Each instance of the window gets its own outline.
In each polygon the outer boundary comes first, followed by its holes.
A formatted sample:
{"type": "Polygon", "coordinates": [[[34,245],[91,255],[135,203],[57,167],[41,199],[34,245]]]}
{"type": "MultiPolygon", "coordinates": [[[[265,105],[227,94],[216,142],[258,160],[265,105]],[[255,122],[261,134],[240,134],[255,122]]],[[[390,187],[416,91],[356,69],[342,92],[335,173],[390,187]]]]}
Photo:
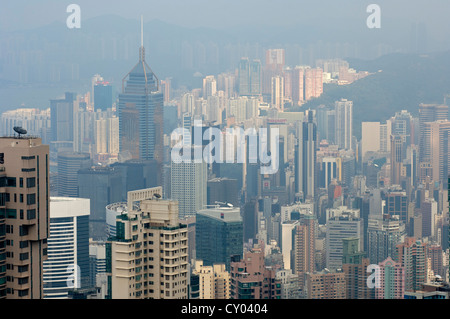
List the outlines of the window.
{"type": "Polygon", "coordinates": [[[22,225],[20,226],[19,227],[19,234],[20,236],[24,236],[28,235],[28,228],[22,225]]]}
{"type": "Polygon", "coordinates": [[[35,187],[36,183],[36,181],[35,177],[30,177],[32,178],[27,178],[26,183],[26,187],[29,188],[35,187]]]}
{"type": "Polygon", "coordinates": [[[36,203],[36,194],[32,193],[34,194],[27,194],[27,205],[32,205],[36,203]]]}
{"type": "Polygon", "coordinates": [[[36,209],[29,209],[31,210],[27,210],[27,220],[31,220],[36,218],[36,209]]]}
{"type": "Polygon", "coordinates": [[[16,219],[17,217],[17,210],[15,209],[6,209],[6,218],[16,219]]]}
{"type": "Polygon", "coordinates": [[[23,204],[24,198],[23,194],[20,194],[20,200],[19,198],[21,204],[22,202],[23,204]]]}
{"type": "Polygon", "coordinates": [[[29,254],[27,253],[21,253],[19,258],[20,258],[21,261],[26,260],[28,260],[29,256],[29,254]]]}
{"type": "Polygon", "coordinates": [[[19,185],[21,189],[23,186],[23,179],[22,176],[19,180],[19,185]]]}

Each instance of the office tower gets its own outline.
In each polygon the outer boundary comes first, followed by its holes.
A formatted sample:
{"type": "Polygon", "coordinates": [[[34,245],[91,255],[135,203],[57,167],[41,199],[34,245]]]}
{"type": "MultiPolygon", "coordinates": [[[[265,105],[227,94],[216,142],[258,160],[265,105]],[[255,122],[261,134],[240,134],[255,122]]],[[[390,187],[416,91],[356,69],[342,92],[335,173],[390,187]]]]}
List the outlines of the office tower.
{"type": "Polygon", "coordinates": [[[78,172],[77,182],[78,188],[78,197],[90,199],[90,207],[89,228],[90,238],[97,240],[106,240],[107,236],[106,227],[107,229],[105,207],[112,203],[118,202],[122,200],[122,177],[119,170],[115,167],[103,166],[91,166],[93,167],[81,169],[78,172]]]}
{"type": "Polygon", "coordinates": [[[395,262],[390,256],[383,261],[378,264],[380,266],[379,271],[379,288],[375,286],[375,293],[376,299],[404,299],[405,291],[405,267],[400,264],[402,263],[395,262]]]}
{"type": "Polygon", "coordinates": [[[155,160],[135,160],[131,159],[123,162],[112,163],[110,166],[120,171],[120,173],[122,180],[120,184],[122,188],[121,192],[122,196],[121,200],[125,200],[126,192],[142,189],[156,187],[162,184],[161,173],[162,165],[155,160]]]}
{"type": "Polygon", "coordinates": [[[340,211],[334,211],[335,215],[327,219],[326,230],[326,245],[327,249],[326,253],[327,267],[329,269],[337,269],[342,267],[343,251],[343,239],[352,237],[360,239],[359,244],[363,248],[363,221],[359,216],[359,210],[350,210],[344,209],[340,211]]]}
{"type": "Polygon", "coordinates": [[[450,121],[446,120],[441,120],[433,122],[428,122],[421,125],[423,130],[421,133],[423,144],[420,149],[422,162],[427,162],[431,164],[431,169],[432,173],[431,177],[433,181],[438,182],[445,183],[449,173],[450,155],[450,121]]]}
{"type": "Polygon", "coordinates": [[[412,144],[415,144],[415,136],[416,132],[414,130],[414,120],[411,114],[407,110],[403,110],[399,112],[396,112],[394,117],[390,119],[391,124],[392,136],[401,135],[406,145],[405,149],[412,144]]]}
{"type": "Polygon", "coordinates": [[[113,104],[113,93],[112,86],[109,82],[105,81],[98,81],[94,86],[94,109],[97,110],[101,110],[106,111],[107,109],[111,109],[113,104]]]}
{"type": "Polygon", "coordinates": [[[409,220],[408,202],[408,198],[405,191],[389,191],[385,196],[385,214],[392,216],[395,215],[399,216],[399,220],[403,222],[407,227],[409,220]]]}
{"type": "Polygon", "coordinates": [[[69,152],[59,152],[57,156],[58,171],[57,180],[57,192],[59,197],[78,197],[78,172],[80,169],[89,167],[91,163],[90,156],[88,153],[69,152]]]}
{"type": "Polygon", "coordinates": [[[304,90],[304,75],[305,71],[304,68],[297,66],[291,72],[291,81],[292,101],[294,106],[300,106],[304,103],[305,99],[304,90]]]}
{"type": "Polygon", "coordinates": [[[52,141],[62,141],[71,142],[73,141],[74,119],[74,102],[76,97],[76,93],[65,92],[65,99],[56,99],[50,100],[51,118],[51,123],[52,141]]]}
{"type": "Polygon", "coordinates": [[[261,68],[261,64],[260,60],[253,60],[251,61],[247,58],[241,58],[238,68],[238,91],[240,96],[256,96],[261,95],[261,90],[262,84],[261,77],[262,79],[261,68]]]}
{"type": "Polygon", "coordinates": [[[419,156],[419,161],[421,162],[425,160],[426,156],[426,152],[424,148],[428,145],[425,139],[425,127],[426,123],[438,121],[444,121],[448,119],[448,105],[428,104],[419,104],[419,147],[420,151],[419,156]]]}
{"type": "MultiPolygon", "coordinates": [[[[114,237],[116,237],[117,231],[117,227],[116,222],[117,216],[128,213],[127,212],[127,202],[125,201],[123,202],[112,203],[108,205],[107,205],[105,209],[106,213],[106,234],[107,238],[114,237]]],[[[137,209],[137,206],[134,208],[137,209]]]]}
{"type": "Polygon", "coordinates": [[[265,65],[263,70],[263,74],[262,93],[267,95],[271,95],[271,81],[272,77],[280,76],[282,75],[285,63],[285,49],[266,49],[265,65]]]}
{"type": "Polygon", "coordinates": [[[391,167],[390,178],[391,185],[401,185],[403,174],[402,175],[403,169],[403,161],[405,158],[406,152],[405,148],[405,144],[402,136],[398,135],[391,135],[391,157],[390,162],[391,160],[390,167],[391,167]]]}
{"type": "Polygon", "coordinates": [[[18,138],[0,138],[0,298],[15,299],[43,299],[43,261],[47,260],[47,240],[49,236],[50,213],[49,200],[49,145],[43,145],[40,138],[22,136],[18,138]]]}
{"type": "Polygon", "coordinates": [[[258,203],[255,199],[251,199],[246,202],[243,207],[243,213],[242,217],[243,221],[243,241],[246,242],[256,239],[258,231],[258,203]]]}
{"type": "Polygon", "coordinates": [[[299,288],[304,291],[305,279],[306,273],[311,273],[315,271],[315,252],[316,254],[315,246],[317,219],[311,214],[302,214],[300,217],[299,222],[294,228],[292,234],[292,249],[291,253],[293,258],[292,262],[293,264],[293,273],[299,275],[299,288]]]}
{"type": "Polygon", "coordinates": [[[315,123],[313,122],[312,113],[309,113],[308,120],[309,121],[300,123],[297,132],[297,137],[298,139],[295,151],[295,191],[297,195],[305,199],[309,197],[314,198],[317,187],[316,157],[317,141],[317,128],[315,123]]]}
{"type": "Polygon", "coordinates": [[[401,264],[405,269],[405,291],[414,291],[421,290],[421,284],[427,282],[427,275],[428,271],[427,262],[427,243],[425,243],[412,237],[409,237],[405,239],[404,243],[397,245],[397,249],[395,261],[401,264]]]}
{"type": "Polygon", "coordinates": [[[190,163],[183,162],[179,163],[171,162],[171,179],[170,188],[171,194],[170,198],[179,202],[179,210],[180,218],[182,219],[189,216],[194,216],[196,212],[204,208],[207,203],[207,163],[203,159],[200,163],[196,163],[193,161],[190,163]]]}
{"type": "Polygon", "coordinates": [[[367,279],[369,275],[367,269],[370,263],[368,258],[364,258],[365,254],[359,248],[359,238],[345,238],[343,241],[343,264],[342,269],[345,274],[346,280],[346,299],[374,299],[374,292],[367,286],[367,279]]]}
{"type": "Polygon", "coordinates": [[[284,111],[284,87],[285,83],[284,82],[284,78],[281,76],[275,76],[271,78],[271,107],[278,109],[280,111],[284,111]]]}
{"type": "Polygon", "coordinates": [[[51,125],[50,108],[43,110],[32,108],[26,108],[28,109],[20,108],[22,109],[11,110],[3,112],[1,115],[0,135],[5,136],[12,136],[14,133],[13,127],[21,127],[27,130],[28,134],[32,136],[39,136],[44,144],[49,144],[51,140],[51,125]]]}
{"type": "Polygon", "coordinates": [[[353,124],[353,102],[345,99],[340,100],[335,102],[335,144],[340,148],[349,150],[353,150],[352,144],[353,132],[352,128],[353,124]]]}
{"type": "Polygon", "coordinates": [[[238,182],[236,179],[226,178],[213,178],[207,182],[207,205],[214,205],[218,203],[226,203],[231,204],[234,206],[239,206],[239,195],[238,182]]]}
{"type": "Polygon", "coordinates": [[[90,210],[89,199],[80,198],[58,197],[50,197],[50,236],[48,239],[48,258],[44,263],[44,271],[43,275],[44,287],[44,299],[67,299],[69,290],[87,288],[90,284],[89,257],[89,218],[90,210]]]}
{"type": "Polygon", "coordinates": [[[340,168],[340,163],[339,158],[333,157],[323,157],[320,166],[319,178],[318,183],[320,188],[324,188],[327,189],[330,184],[331,184],[333,180],[337,180],[341,175],[340,168]]]}
{"type": "Polygon", "coordinates": [[[161,91],[163,92],[164,100],[165,103],[169,102],[171,99],[171,93],[172,89],[171,78],[166,78],[165,80],[161,80],[161,91]]]}
{"type": "Polygon", "coordinates": [[[194,265],[193,274],[198,275],[199,277],[199,295],[198,299],[230,299],[230,273],[225,270],[225,264],[215,264],[211,266],[204,266],[202,261],[196,260],[194,265]]]}
{"type": "Polygon", "coordinates": [[[264,251],[260,248],[253,248],[244,253],[243,259],[235,257],[230,266],[231,280],[231,299],[281,299],[281,280],[276,278],[276,271],[271,267],[266,267],[264,263],[264,251]]]}
{"type": "Polygon", "coordinates": [[[307,299],[346,299],[346,281],[344,272],[330,272],[325,270],[320,272],[314,273],[308,273],[306,277],[307,289],[307,299]]]}
{"type": "Polygon", "coordinates": [[[437,240],[437,230],[436,223],[438,215],[438,203],[432,198],[427,198],[420,204],[420,210],[422,218],[422,238],[428,237],[429,240],[437,240]]]}
{"type": "Polygon", "coordinates": [[[308,100],[319,97],[323,92],[323,70],[320,68],[306,68],[304,71],[304,100],[308,100]]]}
{"type": "Polygon", "coordinates": [[[406,235],[405,224],[399,220],[399,216],[395,215],[392,216],[388,215],[384,215],[381,217],[373,217],[369,215],[368,219],[367,236],[368,243],[367,244],[367,254],[371,264],[377,264],[385,260],[389,257],[394,258],[396,253],[396,246],[404,241],[406,235]]]}
{"type": "Polygon", "coordinates": [[[198,211],[196,217],[196,258],[203,261],[204,266],[212,265],[215,263],[224,263],[228,271],[230,267],[231,256],[238,255],[242,256],[243,252],[243,222],[239,208],[225,207],[217,207],[215,208],[203,209],[198,211]]]}
{"type": "Polygon", "coordinates": [[[380,152],[385,153],[389,153],[391,150],[391,142],[392,128],[392,124],[390,120],[388,120],[384,123],[380,124],[380,152]]]}
{"type": "Polygon", "coordinates": [[[153,188],[128,192],[127,213],[117,217],[117,236],[107,241],[106,246],[108,285],[107,299],[186,299],[188,295],[188,257],[187,228],[180,224],[178,216],[178,202],[170,200],[161,200],[162,187],[153,188]],[[137,202],[140,210],[134,210],[132,205],[137,202]]]}
{"type": "Polygon", "coordinates": [[[143,35],[141,29],[141,46],[139,50],[139,61],[135,66],[124,78],[122,82],[122,92],[119,96],[118,107],[120,144],[120,153],[130,153],[133,159],[141,159],[145,160],[152,159],[162,162],[163,158],[163,95],[159,87],[159,80],[145,61],[145,50],[143,44],[143,35]]]}

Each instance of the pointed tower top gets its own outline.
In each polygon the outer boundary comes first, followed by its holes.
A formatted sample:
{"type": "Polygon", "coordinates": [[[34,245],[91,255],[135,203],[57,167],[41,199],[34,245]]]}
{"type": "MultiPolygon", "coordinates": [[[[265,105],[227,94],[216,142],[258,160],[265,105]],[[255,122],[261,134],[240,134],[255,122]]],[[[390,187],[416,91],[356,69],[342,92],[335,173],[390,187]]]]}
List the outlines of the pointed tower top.
{"type": "Polygon", "coordinates": [[[144,39],[143,30],[143,15],[141,15],[141,44],[139,52],[140,52],[140,61],[144,61],[145,59],[144,39]]]}

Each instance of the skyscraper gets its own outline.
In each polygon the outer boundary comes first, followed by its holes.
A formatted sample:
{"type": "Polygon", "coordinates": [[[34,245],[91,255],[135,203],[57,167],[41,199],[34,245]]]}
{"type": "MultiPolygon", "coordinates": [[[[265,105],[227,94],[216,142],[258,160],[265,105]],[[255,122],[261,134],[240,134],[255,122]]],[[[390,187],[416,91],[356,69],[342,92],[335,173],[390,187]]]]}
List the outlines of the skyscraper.
{"type": "Polygon", "coordinates": [[[41,144],[41,138],[23,137],[17,138],[0,138],[0,298],[23,299],[43,299],[43,263],[47,258],[47,241],[49,237],[50,220],[49,187],[49,146],[41,144]]]}
{"type": "Polygon", "coordinates": [[[91,165],[90,157],[89,153],[67,152],[59,152],[57,156],[58,169],[57,182],[57,193],[59,197],[78,197],[78,171],[83,168],[87,168],[91,165]]]}
{"type": "Polygon", "coordinates": [[[371,264],[377,264],[389,257],[394,258],[396,253],[396,246],[404,240],[406,233],[405,228],[405,224],[399,220],[399,216],[395,215],[391,216],[389,215],[385,215],[378,217],[373,217],[369,215],[367,232],[368,234],[367,253],[371,264]]]}
{"type": "Polygon", "coordinates": [[[243,252],[243,222],[239,208],[225,207],[217,207],[198,211],[196,218],[196,258],[203,261],[204,266],[212,265],[215,263],[224,263],[228,271],[230,268],[231,256],[238,255],[242,256],[243,252]]]}
{"type": "Polygon", "coordinates": [[[170,200],[161,200],[162,187],[147,189],[128,192],[127,213],[118,216],[116,237],[106,241],[106,270],[108,278],[108,299],[186,299],[188,295],[188,250],[187,227],[179,223],[178,212],[178,202],[170,200]],[[133,203],[139,203],[139,210],[133,210],[133,203]]]}
{"type": "Polygon", "coordinates": [[[133,159],[154,159],[159,162],[163,162],[163,95],[159,87],[159,80],[145,61],[145,51],[143,43],[143,32],[141,29],[141,46],[139,52],[139,61],[135,66],[124,78],[122,82],[122,92],[119,96],[118,108],[119,122],[120,152],[130,153],[133,159]]]}
{"type": "Polygon", "coordinates": [[[51,123],[52,141],[60,141],[73,142],[74,115],[74,101],[76,97],[76,93],[65,92],[65,99],[55,99],[50,101],[51,117],[51,123]]]}
{"type": "Polygon", "coordinates": [[[353,102],[345,99],[340,100],[335,102],[335,144],[339,146],[339,148],[350,150],[352,149],[353,127],[353,102]]]}
{"type": "Polygon", "coordinates": [[[308,121],[299,123],[297,134],[297,144],[295,150],[295,191],[297,195],[304,199],[310,197],[314,198],[317,185],[316,158],[317,138],[317,130],[316,125],[313,121],[312,112],[308,113],[308,121]]]}
{"type": "Polygon", "coordinates": [[[108,109],[112,108],[113,101],[113,97],[112,86],[109,82],[103,81],[98,81],[94,86],[94,109],[97,110],[101,110],[105,111],[108,109]]]}
{"type": "Polygon", "coordinates": [[[58,197],[50,197],[50,204],[51,209],[50,218],[50,236],[48,240],[48,259],[44,263],[44,299],[64,299],[68,298],[68,291],[72,289],[88,288],[90,283],[89,272],[89,216],[90,210],[89,203],[89,199],[80,198],[58,197]]]}
{"type": "Polygon", "coordinates": [[[207,163],[203,160],[196,164],[193,160],[190,164],[185,162],[177,163],[171,161],[171,169],[170,198],[179,202],[179,210],[180,218],[182,219],[189,216],[193,216],[207,204],[207,163]]]}
{"type": "Polygon", "coordinates": [[[107,236],[106,214],[105,209],[106,206],[112,203],[118,202],[122,200],[122,178],[120,171],[117,167],[101,166],[93,166],[89,168],[80,169],[77,176],[78,190],[78,197],[90,199],[89,233],[91,238],[95,240],[106,240],[107,236]]]}
{"type": "Polygon", "coordinates": [[[443,120],[444,121],[448,119],[448,105],[428,104],[419,104],[419,146],[420,150],[419,157],[420,163],[424,160],[427,153],[423,150],[427,145],[425,138],[425,124],[431,122],[443,120]]]}
{"type": "Polygon", "coordinates": [[[379,263],[380,269],[379,280],[380,278],[379,288],[375,286],[376,299],[404,299],[405,289],[405,267],[401,263],[395,262],[390,256],[383,261],[379,263]]]}
{"type": "Polygon", "coordinates": [[[337,269],[342,267],[343,255],[343,239],[352,237],[353,238],[359,238],[359,249],[364,246],[363,239],[363,221],[359,216],[359,210],[344,210],[337,212],[335,216],[328,218],[326,226],[326,260],[327,268],[332,269],[337,269]]]}
{"type": "Polygon", "coordinates": [[[292,237],[292,250],[291,254],[293,255],[293,273],[299,275],[299,285],[300,289],[304,290],[306,273],[311,273],[315,271],[315,245],[317,221],[312,214],[302,214],[298,223],[293,230],[292,237]]]}
{"type": "Polygon", "coordinates": [[[428,271],[427,262],[427,243],[423,242],[412,237],[409,237],[405,239],[404,243],[397,245],[397,251],[395,261],[401,264],[405,269],[405,291],[410,291],[414,292],[422,289],[421,284],[427,282],[427,275],[428,271]]]}

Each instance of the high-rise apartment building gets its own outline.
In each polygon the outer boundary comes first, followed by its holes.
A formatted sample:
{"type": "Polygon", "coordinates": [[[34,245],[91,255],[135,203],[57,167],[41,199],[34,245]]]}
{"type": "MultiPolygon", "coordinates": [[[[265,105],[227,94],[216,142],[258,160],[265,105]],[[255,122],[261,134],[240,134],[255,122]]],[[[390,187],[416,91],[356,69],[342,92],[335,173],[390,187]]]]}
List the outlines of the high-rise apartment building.
{"type": "Polygon", "coordinates": [[[35,108],[20,108],[22,109],[11,110],[3,112],[1,116],[0,134],[3,136],[12,136],[14,133],[13,127],[21,127],[27,130],[28,134],[32,136],[39,136],[44,144],[49,144],[51,140],[51,125],[50,108],[43,110],[35,108]]]}
{"type": "Polygon", "coordinates": [[[304,290],[306,273],[311,273],[315,271],[315,253],[316,255],[315,245],[317,221],[315,217],[311,214],[302,214],[300,217],[299,222],[292,231],[292,249],[291,254],[293,257],[293,273],[299,275],[299,288],[304,290]]]}
{"type": "Polygon", "coordinates": [[[242,256],[243,252],[243,222],[239,208],[231,207],[218,207],[199,210],[196,215],[196,258],[203,261],[204,266],[209,266],[218,263],[225,263],[227,271],[229,269],[232,256],[237,255],[242,256]]]}
{"type": "Polygon", "coordinates": [[[353,102],[345,99],[340,100],[335,102],[335,144],[339,146],[339,148],[350,150],[354,148],[352,147],[353,131],[353,102]]]}
{"type": "Polygon", "coordinates": [[[23,299],[43,299],[43,264],[47,257],[47,242],[50,232],[49,173],[49,146],[41,144],[41,138],[23,137],[17,138],[0,137],[0,298],[23,299]]]}
{"type": "Polygon", "coordinates": [[[89,199],[64,197],[50,197],[50,236],[48,240],[48,258],[44,263],[44,271],[43,275],[44,285],[44,299],[67,299],[70,290],[90,287],[89,255],[89,218],[90,210],[89,199]]]}
{"type": "Polygon", "coordinates": [[[390,256],[387,259],[379,263],[379,287],[375,286],[375,293],[376,299],[404,299],[405,291],[405,267],[401,263],[395,262],[390,256]]]}
{"type": "Polygon", "coordinates": [[[374,299],[374,292],[367,286],[367,279],[369,275],[367,270],[370,263],[368,258],[365,258],[365,253],[359,249],[359,238],[343,238],[343,264],[342,269],[346,277],[346,299],[374,299]]]}
{"type": "Polygon", "coordinates": [[[171,200],[161,200],[162,187],[153,188],[128,192],[127,213],[118,216],[116,236],[107,241],[106,246],[108,285],[107,299],[186,299],[188,295],[188,250],[187,227],[179,223],[178,210],[178,202],[171,200]],[[139,210],[133,210],[133,203],[139,203],[139,210]]]}
{"type": "Polygon", "coordinates": [[[204,266],[202,261],[196,260],[194,266],[193,273],[199,276],[199,299],[230,299],[230,274],[225,268],[225,264],[215,264],[211,266],[204,266]]]}
{"type": "Polygon", "coordinates": [[[420,162],[424,161],[427,155],[426,151],[424,149],[427,145],[425,138],[425,127],[426,123],[438,121],[444,121],[448,119],[448,105],[430,104],[420,104],[419,107],[419,149],[420,147],[419,160],[420,162]]]}
{"type": "Polygon", "coordinates": [[[422,132],[421,133],[423,144],[420,148],[421,156],[421,161],[431,164],[432,180],[436,182],[445,182],[449,174],[450,154],[450,122],[446,119],[432,122],[421,123],[422,132]]]}
{"type": "Polygon", "coordinates": [[[339,272],[332,272],[325,270],[324,271],[313,273],[308,273],[306,277],[307,299],[346,299],[346,282],[345,273],[341,271],[339,272]]]}
{"type": "Polygon", "coordinates": [[[404,243],[397,245],[397,251],[395,261],[401,264],[405,269],[405,291],[412,291],[414,292],[422,289],[421,284],[427,282],[428,267],[427,262],[427,243],[423,242],[412,237],[409,237],[405,239],[404,243]]]}
{"type": "Polygon", "coordinates": [[[230,267],[231,279],[231,299],[281,299],[281,280],[276,278],[276,272],[274,268],[264,266],[264,251],[260,248],[255,247],[244,253],[243,258],[235,257],[230,267]]]}
{"type": "Polygon", "coordinates": [[[308,100],[319,97],[323,92],[323,70],[320,68],[306,68],[304,72],[304,100],[308,100]]]}
{"type": "Polygon", "coordinates": [[[284,99],[285,101],[284,92],[284,88],[285,84],[284,81],[284,77],[280,76],[275,76],[271,78],[271,107],[278,109],[280,111],[284,111],[284,99]]]}

